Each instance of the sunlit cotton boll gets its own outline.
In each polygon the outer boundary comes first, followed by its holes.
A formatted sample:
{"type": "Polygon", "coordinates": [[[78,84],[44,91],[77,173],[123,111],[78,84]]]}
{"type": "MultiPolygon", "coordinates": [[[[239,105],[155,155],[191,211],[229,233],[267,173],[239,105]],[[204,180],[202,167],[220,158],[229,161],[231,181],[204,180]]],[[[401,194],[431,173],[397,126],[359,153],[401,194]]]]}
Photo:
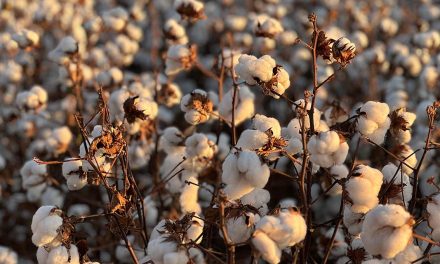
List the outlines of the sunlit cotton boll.
{"type": "Polygon", "coordinates": [[[226,185],[224,191],[228,198],[232,200],[238,199],[249,193],[256,188],[264,188],[269,178],[270,172],[269,167],[265,164],[261,162],[257,154],[253,151],[244,150],[239,152],[229,154],[226,158],[222,165],[222,180],[226,185]]]}
{"type": "Polygon", "coordinates": [[[334,165],[341,165],[345,160],[348,153],[349,147],[347,143],[344,138],[340,136],[337,132],[331,131],[322,132],[317,135],[312,136],[309,141],[307,146],[311,154],[310,160],[320,166],[326,168],[328,168],[334,165]]]}
{"type": "Polygon", "coordinates": [[[87,186],[87,172],[83,171],[82,166],[82,160],[78,159],[79,160],[72,160],[66,159],[63,164],[62,167],[62,172],[63,176],[66,180],[68,189],[73,191],[82,189],[86,184],[87,186]]]}
{"type": "Polygon", "coordinates": [[[165,64],[166,64],[165,73],[168,75],[175,75],[183,70],[187,70],[191,67],[196,55],[192,47],[187,45],[173,45],[168,48],[165,64]]]}
{"type": "Polygon", "coordinates": [[[363,135],[367,137],[372,141],[377,144],[383,144],[385,137],[387,131],[390,126],[391,122],[388,116],[389,112],[389,108],[387,104],[373,101],[367,101],[359,110],[361,115],[358,120],[357,124],[357,128],[359,132],[363,135]]]}
{"type": "Polygon", "coordinates": [[[16,99],[16,103],[19,108],[24,110],[27,111],[35,111],[37,112],[41,110],[46,108],[48,99],[48,95],[45,89],[42,87],[38,85],[34,85],[29,91],[25,91],[18,93],[16,99]]]}
{"type": "Polygon", "coordinates": [[[345,187],[348,194],[352,202],[351,210],[356,213],[366,213],[377,205],[379,201],[378,196],[383,181],[383,177],[382,173],[378,170],[373,168],[366,165],[358,165],[353,172],[351,178],[346,182],[345,187]]]}
{"type": "Polygon", "coordinates": [[[62,39],[59,43],[55,49],[50,52],[49,52],[48,56],[50,60],[59,64],[60,65],[64,65],[70,61],[71,57],[72,56],[78,52],[78,42],[71,36],[67,36],[62,39]]]}
{"type": "Polygon", "coordinates": [[[29,201],[35,201],[39,199],[44,189],[46,188],[47,184],[46,182],[47,168],[45,164],[39,164],[32,160],[28,160],[23,166],[20,170],[20,174],[22,179],[22,185],[23,189],[27,190],[27,197],[29,201]]]}
{"type": "Polygon", "coordinates": [[[403,251],[412,240],[412,225],[415,223],[412,217],[402,206],[390,204],[391,205],[379,205],[368,213],[366,214],[362,229],[361,237],[365,247],[366,251],[372,255],[380,255],[387,259],[394,258],[399,253],[403,251]]]}
{"type": "Polygon", "coordinates": [[[182,97],[180,107],[183,112],[185,112],[185,120],[190,124],[195,125],[206,122],[208,121],[213,111],[214,103],[217,99],[215,94],[211,92],[208,93],[200,89],[196,89],[189,94],[187,94],[182,97]]]}
{"type": "Polygon", "coordinates": [[[13,251],[13,250],[9,248],[4,246],[0,246],[0,263],[5,264],[17,264],[18,262],[18,260],[17,253],[13,251]]]}
{"type": "Polygon", "coordinates": [[[39,247],[44,246],[52,246],[52,247],[60,245],[61,243],[59,236],[58,230],[63,223],[63,219],[60,216],[62,212],[55,207],[51,206],[42,206],[37,210],[32,219],[31,229],[33,234],[32,237],[32,241],[35,245],[39,247]]]}
{"type": "Polygon", "coordinates": [[[68,248],[62,245],[52,248],[48,251],[43,247],[39,247],[37,251],[37,259],[39,264],[80,264],[78,248],[72,244],[68,248]]]}

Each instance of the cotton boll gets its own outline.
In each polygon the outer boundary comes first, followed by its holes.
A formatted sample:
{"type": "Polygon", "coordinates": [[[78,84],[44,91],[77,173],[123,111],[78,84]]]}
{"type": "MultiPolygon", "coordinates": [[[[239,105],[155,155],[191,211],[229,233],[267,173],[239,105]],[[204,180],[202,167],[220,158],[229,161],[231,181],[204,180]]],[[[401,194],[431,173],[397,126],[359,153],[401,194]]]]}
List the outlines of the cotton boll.
{"type": "Polygon", "coordinates": [[[38,112],[46,108],[48,99],[48,95],[46,91],[43,87],[36,85],[34,85],[29,91],[25,91],[18,93],[16,99],[16,103],[19,108],[24,110],[27,111],[33,111],[38,112]]]}
{"type": "Polygon", "coordinates": [[[44,264],[42,263],[51,264],[78,264],[80,263],[79,259],[79,255],[77,247],[71,243],[70,248],[66,248],[66,247],[62,245],[51,249],[48,253],[47,257],[44,262],[38,262],[42,264],[44,264]]]}
{"type": "Polygon", "coordinates": [[[196,177],[190,177],[185,181],[189,182],[184,184],[184,186],[181,194],[179,199],[182,213],[193,213],[193,212],[198,214],[201,213],[201,208],[198,202],[198,193],[199,187],[198,185],[199,183],[196,177]]]}
{"type": "Polygon", "coordinates": [[[366,214],[362,229],[361,237],[367,252],[373,255],[380,255],[385,258],[393,258],[398,254],[403,251],[412,240],[412,225],[415,223],[411,216],[402,206],[390,204],[392,205],[379,205],[375,208],[366,214]]]}
{"type": "Polygon", "coordinates": [[[48,55],[49,59],[59,64],[60,65],[64,65],[70,61],[71,56],[72,56],[78,52],[78,42],[71,36],[67,36],[62,39],[54,50],[51,51],[48,55]]]}
{"type": "Polygon", "coordinates": [[[262,132],[265,132],[269,130],[271,131],[273,136],[277,138],[281,137],[281,127],[278,120],[274,118],[268,117],[265,116],[260,114],[256,114],[252,120],[252,126],[253,128],[262,132]]]}
{"type": "MultiPolygon", "coordinates": [[[[340,180],[341,180],[347,177],[349,173],[349,171],[346,165],[342,164],[343,165],[335,165],[330,168],[330,173],[335,179],[340,180]]],[[[329,195],[338,195],[342,193],[342,188],[341,184],[337,183],[326,193],[329,195]]],[[[334,182],[334,180],[331,181],[334,182]]]]}
{"type": "Polygon", "coordinates": [[[87,174],[83,171],[82,170],[82,161],[80,160],[73,160],[71,161],[67,159],[63,164],[62,167],[62,173],[67,182],[68,189],[73,191],[82,189],[87,183],[87,174]]]}
{"type": "Polygon", "coordinates": [[[22,179],[22,188],[28,191],[27,195],[29,200],[32,201],[38,200],[40,198],[42,193],[47,186],[46,179],[47,170],[46,165],[42,164],[41,165],[32,160],[28,160],[23,166],[20,170],[20,174],[22,179]]]}
{"type": "Polygon", "coordinates": [[[164,130],[164,131],[159,143],[159,149],[163,149],[166,153],[170,153],[174,151],[175,149],[180,147],[179,144],[181,144],[184,138],[184,136],[180,130],[178,128],[174,127],[169,127],[164,130]]]}
{"type": "Polygon", "coordinates": [[[63,206],[64,202],[65,194],[61,191],[57,189],[50,186],[44,190],[44,191],[41,196],[41,205],[54,205],[61,208],[63,206]]]}
{"type": "Polygon", "coordinates": [[[270,199],[270,194],[268,190],[262,189],[256,188],[256,189],[240,198],[242,204],[246,205],[250,205],[258,209],[260,213],[260,215],[265,215],[269,212],[267,204],[269,203],[270,199]]]}
{"type": "Polygon", "coordinates": [[[157,221],[158,213],[159,213],[155,202],[152,198],[151,196],[146,196],[144,199],[144,213],[146,224],[149,226],[153,226],[155,225],[157,221]]]}
{"type": "Polygon", "coordinates": [[[407,106],[408,102],[408,95],[406,91],[402,90],[398,90],[396,91],[390,92],[386,94],[385,101],[390,107],[390,108],[392,111],[396,110],[400,108],[404,108],[407,106]]]}
{"type": "Polygon", "coordinates": [[[12,39],[23,49],[34,46],[38,45],[40,37],[39,36],[36,32],[29,30],[25,29],[12,35],[12,39]]]}
{"type": "Polygon", "coordinates": [[[230,153],[226,158],[222,165],[222,181],[227,184],[226,188],[224,189],[225,193],[229,199],[234,200],[239,198],[251,192],[255,188],[263,188],[269,179],[270,171],[267,165],[261,163],[260,159],[256,153],[252,151],[245,150],[237,153],[230,153]]]}
{"type": "Polygon", "coordinates": [[[198,215],[197,217],[193,217],[192,220],[190,227],[186,230],[186,236],[185,240],[188,244],[189,243],[192,241],[198,244],[202,242],[203,236],[202,237],[204,225],[204,221],[198,218],[197,219],[198,215]]]}
{"type": "Polygon", "coordinates": [[[348,146],[347,142],[343,139],[341,139],[337,132],[331,131],[322,132],[317,135],[312,136],[309,141],[307,146],[310,152],[311,156],[310,160],[318,165],[322,167],[328,168],[334,165],[341,165],[345,160],[348,153],[348,146]]]}
{"type": "Polygon", "coordinates": [[[409,177],[393,164],[391,162],[382,168],[382,173],[384,177],[384,186],[389,189],[387,195],[388,203],[398,204],[404,206],[408,204],[412,197],[412,186],[409,177]],[[393,189],[398,190],[397,194],[390,193],[393,189]]]}
{"type": "Polygon", "coordinates": [[[180,25],[176,20],[172,19],[168,19],[165,24],[164,27],[165,37],[173,44],[186,44],[188,43],[188,39],[184,26],[180,25]]]}
{"type": "MultiPolygon", "coordinates": [[[[248,86],[244,85],[239,85],[235,93],[236,99],[235,97],[234,118],[234,122],[236,126],[253,116],[255,111],[254,106],[255,95],[251,92],[248,86]]],[[[222,100],[219,104],[218,110],[220,115],[228,121],[232,123],[232,112],[233,108],[232,105],[234,94],[234,87],[225,94],[222,100]]]]}
{"type": "Polygon", "coordinates": [[[189,137],[185,140],[186,151],[186,156],[190,158],[194,157],[198,157],[206,159],[208,159],[212,158],[215,152],[215,143],[209,140],[206,135],[205,135],[201,133],[195,133],[189,137]]]}
{"type": "Polygon", "coordinates": [[[13,250],[9,248],[4,246],[0,246],[0,263],[5,264],[16,264],[18,263],[18,259],[17,255],[13,250]]]}
{"type": "Polygon", "coordinates": [[[267,235],[264,232],[257,230],[253,233],[251,241],[252,244],[255,248],[261,255],[263,259],[269,263],[274,264],[279,263],[281,258],[281,251],[280,249],[274,241],[267,235]]]}
{"type": "Polygon", "coordinates": [[[174,7],[179,14],[181,15],[182,19],[188,19],[192,21],[194,21],[200,19],[204,17],[204,3],[200,1],[194,0],[176,0],[174,3],[174,7]]]}
{"type": "MultiPolygon", "coordinates": [[[[301,110],[302,112],[305,108],[308,112],[311,108],[311,104],[312,103],[308,102],[306,107],[306,103],[303,98],[298,100],[294,102],[296,103],[291,108],[295,111],[301,110]]],[[[313,114],[313,121],[314,127],[315,129],[319,128],[322,113],[319,109],[315,108],[313,114]]],[[[304,128],[309,130],[310,126],[310,119],[309,114],[307,114],[304,119],[304,128]]],[[[301,128],[299,120],[291,124],[288,125],[292,127],[289,129],[294,129],[299,131],[301,128]]],[[[300,138],[302,137],[297,137],[300,138]]]]}
{"type": "Polygon", "coordinates": [[[265,145],[268,141],[269,140],[269,136],[264,132],[257,130],[247,129],[242,132],[237,142],[236,147],[239,148],[250,150],[256,150],[260,148],[265,145]]]}
{"type": "Polygon", "coordinates": [[[63,224],[63,219],[60,217],[61,211],[52,206],[42,206],[37,210],[32,219],[31,229],[33,233],[32,238],[32,242],[37,246],[43,246],[47,245],[56,246],[60,244],[58,236],[58,231],[59,227],[63,224]]]}
{"type": "Polygon", "coordinates": [[[432,196],[427,205],[427,211],[429,215],[428,221],[429,225],[432,229],[432,233],[431,235],[434,240],[439,241],[440,239],[440,223],[439,219],[440,209],[440,195],[438,194],[433,196],[432,196]]]}
{"type": "Polygon", "coordinates": [[[103,13],[103,14],[102,18],[105,26],[111,29],[111,30],[118,31],[122,30],[126,24],[128,19],[128,13],[124,8],[120,7],[116,7],[103,13]]]}
{"type": "Polygon", "coordinates": [[[353,172],[352,176],[346,183],[345,187],[348,194],[352,202],[351,210],[356,213],[366,213],[377,205],[379,201],[377,196],[378,196],[383,180],[383,174],[378,170],[365,165],[358,165],[353,172]]]}
{"type": "Polygon", "coordinates": [[[380,27],[381,31],[386,35],[390,37],[396,34],[398,30],[398,24],[396,21],[389,17],[387,17],[381,20],[380,27]]]}
{"type": "Polygon", "coordinates": [[[263,19],[259,21],[254,29],[256,36],[259,36],[272,38],[284,31],[282,24],[276,19],[268,17],[266,17],[263,21],[263,19]]]}
{"type": "MultiPolygon", "coordinates": [[[[247,211],[246,213],[237,217],[231,217],[226,219],[226,225],[227,231],[229,238],[232,242],[232,243],[237,244],[245,242],[249,239],[252,234],[254,230],[255,223],[259,222],[260,217],[258,214],[254,214],[247,211]]],[[[223,239],[223,235],[220,229],[219,234],[223,239]]]]}
{"type": "Polygon", "coordinates": [[[197,89],[190,92],[192,93],[186,95],[182,97],[180,107],[183,112],[185,112],[185,119],[190,125],[195,125],[209,121],[210,116],[213,111],[214,103],[212,99],[215,99],[211,93],[207,94],[204,90],[197,89]]]}
{"type": "Polygon", "coordinates": [[[345,205],[344,207],[343,220],[344,226],[347,227],[348,232],[352,235],[357,235],[361,233],[362,229],[364,214],[358,213],[356,213],[352,211],[352,207],[349,205],[345,205]]]}
{"type": "Polygon", "coordinates": [[[402,61],[402,65],[408,75],[412,77],[417,77],[420,73],[422,69],[422,65],[418,57],[414,54],[410,54],[410,55],[404,57],[402,61]]]}
{"type": "Polygon", "coordinates": [[[389,108],[387,104],[373,101],[367,101],[359,110],[360,116],[357,123],[357,128],[359,132],[363,135],[368,137],[377,144],[382,144],[384,140],[385,135],[390,125],[390,120],[388,117],[389,112],[389,108]]]}
{"type": "MultiPolygon", "coordinates": [[[[402,165],[402,168],[403,172],[409,175],[413,172],[413,168],[415,168],[417,164],[417,157],[415,154],[413,149],[408,145],[405,144],[398,147],[395,152],[396,156],[405,161],[405,164],[402,165]]],[[[399,161],[395,161],[395,162],[398,166],[400,162],[399,161]]]]}
{"type": "MultiPolygon", "coordinates": [[[[405,248],[406,249],[395,256],[392,263],[399,264],[405,264],[412,263],[416,260],[420,259],[423,255],[421,250],[419,246],[418,246],[411,243],[405,248]]],[[[414,263],[420,263],[422,261],[418,261],[414,263]]]]}
{"type": "Polygon", "coordinates": [[[165,74],[170,75],[174,75],[180,72],[180,71],[189,69],[192,65],[193,60],[195,55],[194,50],[191,46],[183,45],[173,45],[168,48],[165,64],[166,64],[165,74]]]}
{"type": "MultiPolygon", "coordinates": [[[[333,245],[331,249],[330,256],[329,254],[330,259],[337,259],[345,255],[348,247],[348,245],[345,241],[343,230],[340,227],[336,232],[336,234],[333,241],[333,245]]],[[[318,238],[318,245],[320,245],[318,253],[320,256],[324,256],[326,252],[325,251],[328,241],[333,238],[332,237],[334,232],[334,228],[331,228],[327,230],[322,234],[322,237],[318,238]],[[320,244],[320,240],[322,241],[320,244]]]]}

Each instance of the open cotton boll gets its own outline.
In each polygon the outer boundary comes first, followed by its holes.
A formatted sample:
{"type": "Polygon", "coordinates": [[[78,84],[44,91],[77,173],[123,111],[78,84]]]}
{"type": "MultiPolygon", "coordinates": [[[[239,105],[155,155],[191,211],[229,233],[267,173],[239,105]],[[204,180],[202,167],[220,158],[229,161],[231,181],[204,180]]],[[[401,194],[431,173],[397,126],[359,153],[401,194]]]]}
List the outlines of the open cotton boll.
{"type": "Polygon", "coordinates": [[[67,36],[62,39],[56,47],[55,49],[50,52],[49,52],[48,56],[50,60],[60,65],[64,65],[70,61],[71,56],[72,56],[77,53],[79,48],[78,43],[72,36],[67,36]]]}
{"type": "MultiPolygon", "coordinates": [[[[231,67],[235,70],[235,66],[239,63],[239,58],[242,54],[240,50],[230,49],[226,48],[222,50],[222,55],[221,57],[223,60],[222,64],[226,69],[230,69],[231,67]]],[[[232,72],[235,73],[235,71],[232,72]]]]}
{"type": "Polygon", "coordinates": [[[343,218],[343,223],[345,227],[347,227],[348,232],[352,235],[357,235],[361,233],[362,229],[364,214],[360,213],[356,213],[352,211],[352,206],[346,204],[344,207],[343,218]]]}
{"type": "Polygon", "coordinates": [[[232,151],[226,158],[222,165],[222,181],[227,184],[224,190],[225,193],[230,200],[238,199],[247,194],[256,188],[263,188],[266,184],[270,175],[270,171],[268,166],[260,161],[260,159],[254,151],[246,150],[234,153],[232,151]]]}
{"type": "Polygon", "coordinates": [[[189,94],[187,94],[182,97],[180,107],[183,112],[185,112],[185,119],[189,124],[194,125],[208,121],[210,117],[210,115],[213,111],[214,106],[215,96],[213,93],[208,93],[200,89],[195,89],[189,94]]]}
{"type": "Polygon", "coordinates": [[[256,189],[240,198],[242,204],[246,205],[250,205],[258,209],[260,215],[265,215],[269,212],[267,204],[270,200],[270,192],[264,189],[256,188],[256,189]]]}
{"type": "Polygon", "coordinates": [[[381,31],[387,35],[388,36],[392,36],[396,34],[398,30],[398,24],[396,21],[389,17],[385,17],[385,18],[381,20],[380,27],[381,31]]]}
{"type": "Polygon", "coordinates": [[[16,252],[9,248],[4,246],[0,246],[0,263],[5,264],[17,264],[18,262],[18,258],[16,252]]]}
{"type": "MultiPolygon", "coordinates": [[[[184,169],[183,168],[182,164],[184,161],[185,153],[185,149],[184,147],[176,149],[176,151],[168,154],[163,161],[159,170],[161,178],[165,179],[184,169]]],[[[179,178],[181,175],[179,174],[171,178],[167,183],[167,189],[172,193],[180,193],[180,191],[182,186],[181,181],[179,178]]]]}
{"type": "Polygon", "coordinates": [[[52,206],[41,206],[34,215],[32,219],[31,229],[33,233],[32,237],[32,241],[37,247],[44,246],[58,246],[61,242],[59,237],[58,230],[63,223],[63,218],[60,216],[62,212],[54,207],[52,206]]]}
{"type": "MultiPolygon", "coordinates": [[[[311,103],[309,101],[306,106],[304,99],[300,99],[296,101],[292,108],[294,111],[298,111],[300,108],[303,112],[304,107],[307,111],[310,111],[311,107],[311,103]]],[[[320,127],[320,122],[322,113],[319,109],[315,108],[313,114],[313,120],[314,128],[316,129],[320,127]]],[[[310,127],[310,118],[309,114],[306,115],[304,119],[304,125],[303,123],[304,128],[309,129],[310,127]]],[[[294,128],[301,129],[300,123],[299,120],[298,120],[293,123],[288,126],[292,126],[291,130],[294,130],[294,128]]],[[[297,138],[301,138],[300,136],[297,138]]]]}
{"type": "Polygon", "coordinates": [[[60,208],[62,207],[64,203],[65,193],[64,193],[60,190],[50,186],[48,186],[44,191],[41,196],[41,200],[40,204],[43,205],[52,205],[56,206],[60,208]]]}
{"type": "Polygon", "coordinates": [[[326,168],[328,168],[334,165],[341,165],[345,160],[348,153],[349,148],[348,144],[337,132],[333,131],[328,131],[326,132],[322,132],[317,135],[313,135],[310,139],[307,145],[308,149],[310,152],[311,156],[310,160],[320,166],[326,168]]]}
{"type": "Polygon", "coordinates": [[[276,64],[275,60],[271,56],[267,55],[262,56],[258,60],[255,56],[244,54],[239,57],[239,62],[235,68],[236,72],[239,77],[243,79],[250,85],[255,85],[258,81],[265,82],[270,81],[273,75],[273,68],[275,68],[276,64]]]}
{"type": "Polygon", "coordinates": [[[173,45],[168,48],[165,64],[166,65],[165,72],[168,75],[174,75],[180,72],[180,71],[189,69],[191,67],[196,55],[194,50],[192,46],[184,45],[173,45]]]}
{"type": "Polygon", "coordinates": [[[405,250],[396,255],[392,261],[393,264],[403,264],[418,263],[422,263],[422,260],[419,260],[421,258],[423,254],[419,246],[416,245],[412,243],[410,243],[405,249],[405,250]],[[417,260],[418,260],[420,261],[415,262],[413,262],[417,260]]]}
{"type": "Polygon", "coordinates": [[[144,203],[144,212],[145,220],[148,226],[153,226],[156,224],[158,215],[159,213],[155,202],[152,198],[151,196],[146,196],[143,201],[144,203]]]}
{"type": "MultiPolygon", "coordinates": [[[[332,184],[335,180],[333,179],[339,180],[343,179],[347,177],[349,173],[349,171],[346,165],[342,164],[340,165],[335,165],[330,168],[330,173],[332,177],[332,184]]],[[[328,190],[327,194],[330,195],[338,195],[342,193],[342,187],[340,183],[336,183],[332,188],[328,190]]]]}
{"type": "Polygon", "coordinates": [[[389,112],[389,108],[387,104],[373,101],[369,101],[360,107],[359,112],[361,115],[357,121],[357,128],[360,133],[368,138],[375,143],[380,145],[384,142],[385,136],[387,131],[390,126],[391,122],[388,116],[389,112]]]}
{"type": "MultiPolygon", "coordinates": [[[[348,245],[345,241],[344,231],[340,228],[336,231],[336,233],[331,250],[330,255],[329,254],[330,259],[337,259],[345,255],[348,247],[348,245]]],[[[324,256],[326,252],[325,251],[328,241],[331,240],[334,232],[334,228],[329,228],[328,230],[324,231],[322,232],[324,232],[321,236],[317,238],[318,242],[317,240],[318,245],[320,245],[318,253],[320,256],[324,256]]]]}
{"type": "Polygon", "coordinates": [[[160,139],[159,145],[159,149],[160,149],[164,150],[167,154],[172,152],[177,148],[181,147],[182,146],[178,146],[183,142],[184,137],[183,133],[176,127],[168,127],[163,131],[162,136],[160,139]]]}
{"type": "Polygon", "coordinates": [[[384,196],[388,198],[388,203],[398,204],[404,206],[408,204],[412,197],[412,192],[413,188],[410,182],[410,178],[400,169],[391,162],[382,168],[382,173],[384,177],[383,182],[383,186],[387,187],[387,192],[384,196]]]}
{"type": "MultiPolygon", "coordinates": [[[[414,151],[409,145],[405,144],[404,145],[400,145],[395,151],[396,156],[405,161],[405,164],[402,165],[402,168],[403,172],[409,175],[413,172],[412,168],[416,168],[417,162],[417,156],[416,156],[414,151]]],[[[395,161],[395,164],[399,165],[400,161],[395,161]]]]}
{"type": "Polygon", "coordinates": [[[174,19],[168,19],[165,24],[164,27],[165,37],[173,44],[187,44],[188,42],[188,38],[186,32],[185,27],[180,24],[174,19]]]}
{"type": "Polygon", "coordinates": [[[194,242],[198,244],[202,242],[203,236],[202,237],[204,225],[204,221],[198,218],[199,217],[197,214],[196,216],[192,218],[192,220],[191,224],[187,230],[186,229],[186,233],[185,242],[188,243],[194,242]]]}
{"type": "MultiPolygon", "coordinates": [[[[244,85],[241,85],[237,87],[235,94],[234,120],[235,125],[238,125],[244,121],[250,118],[254,115],[255,109],[254,102],[255,96],[250,90],[248,86],[244,85]]],[[[234,94],[234,90],[232,87],[224,96],[222,100],[219,104],[218,111],[221,116],[228,121],[232,123],[232,115],[233,109],[232,105],[234,94]]]]}
{"type": "Polygon", "coordinates": [[[201,213],[201,208],[198,202],[198,195],[199,185],[198,187],[199,182],[198,182],[197,178],[190,176],[186,181],[189,183],[185,183],[184,188],[183,186],[182,192],[179,198],[180,205],[182,213],[194,213],[192,212],[199,214],[201,213]]]}
{"type": "Polygon", "coordinates": [[[24,91],[17,94],[16,99],[16,103],[19,109],[22,109],[26,111],[38,111],[46,108],[48,99],[48,95],[45,89],[42,87],[38,85],[34,85],[29,91],[24,91]]]}
{"type": "Polygon", "coordinates": [[[72,160],[66,159],[62,166],[62,174],[63,176],[66,180],[68,189],[73,191],[82,189],[86,184],[87,186],[87,173],[82,170],[82,160],[72,160]]]}
{"type": "Polygon", "coordinates": [[[253,118],[252,121],[252,125],[253,129],[260,130],[258,131],[265,132],[271,129],[273,137],[279,138],[281,135],[281,127],[278,120],[274,118],[265,116],[260,114],[256,114],[253,118]]]}
{"type": "MultiPolygon", "coordinates": [[[[245,242],[250,238],[254,229],[255,224],[260,220],[260,216],[258,214],[254,214],[250,212],[245,213],[238,216],[233,216],[226,219],[226,227],[228,236],[232,243],[237,244],[245,242]]],[[[221,230],[219,230],[219,234],[223,239],[223,234],[221,230]]]]}
{"type": "Polygon", "coordinates": [[[267,234],[262,231],[258,230],[256,230],[252,235],[251,243],[259,253],[265,261],[272,264],[276,264],[280,262],[281,258],[281,250],[277,245],[267,234]]]}
{"type": "Polygon", "coordinates": [[[427,211],[429,215],[428,221],[429,225],[432,229],[432,235],[431,233],[432,238],[436,241],[440,241],[440,194],[439,194],[432,196],[427,205],[427,211]]]}
{"type": "Polygon", "coordinates": [[[381,187],[383,182],[383,177],[382,173],[378,170],[370,167],[366,165],[358,165],[353,172],[352,177],[346,182],[345,187],[349,197],[352,201],[352,205],[351,210],[356,213],[366,213],[377,205],[379,201],[378,196],[381,187]]]}
{"type": "Polygon", "coordinates": [[[181,15],[183,19],[187,19],[194,20],[200,19],[204,17],[204,3],[200,1],[196,0],[175,0],[174,3],[174,7],[179,14],[181,15]]]}
{"type": "Polygon", "coordinates": [[[127,20],[129,16],[128,12],[123,8],[121,7],[117,7],[115,8],[114,8],[104,12],[102,16],[103,21],[105,26],[115,31],[119,31],[123,29],[127,22],[127,20]]]}
{"type": "Polygon", "coordinates": [[[372,255],[380,255],[383,257],[388,259],[393,258],[398,254],[403,251],[412,240],[412,225],[415,223],[412,217],[402,206],[391,204],[389,205],[379,205],[366,214],[362,229],[361,237],[366,251],[372,255]]]}
{"type": "Polygon", "coordinates": [[[273,38],[284,30],[282,24],[276,19],[268,17],[267,17],[263,20],[259,20],[254,29],[256,36],[273,38]]]}
{"type": "Polygon", "coordinates": [[[402,108],[396,110],[391,113],[391,121],[390,132],[394,139],[399,145],[409,143],[411,140],[411,127],[416,119],[416,114],[410,112],[406,112],[406,109],[402,108]]]}
{"type": "Polygon", "coordinates": [[[51,249],[45,254],[42,250],[47,250],[41,247],[39,249],[40,253],[39,254],[37,253],[38,264],[80,264],[79,255],[77,247],[75,245],[71,244],[68,249],[63,245],[61,245],[57,247],[51,249]]]}
{"type": "Polygon", "coordinates": [[[185,152],[187,157],[190,158],[196,157],[206,159],[210,159],[214,156],[216,149],[215,143],[208,139],[208,138],[205,134],[199,133],[194,133],[194,134],[188,137],[185,141],[185,145],[186,147],[185,152]]]}
{"type": "Polygon", "coordinates": [[[47,185],[46,180],[47,168],[45,164],[38,164],[33,160],[29,160],[24,164],[20,170],[20,173],[22,181],[22,185],[23,189],[27,190],[27,196],[29,201],[35,201],[39,199],[47,185]]]}
{"type": "Polygon", "coordinates": [[[250,150],[256,150],[260,148],[265,145],[268,141],[269,140],[269,136],[264,132],[258,130],[248,129],[246,130],[245,130],[241,133],[236,145],[237,148],[245,149],[250,150]]]}
{"type": "Polygon", "coordinates": [[[29,47],[35,46],[38,45],[40,37],[39,36],[36,32],[27,29],[23,29],[23,30],[13,34],[12,36],[12,40],[13,40],[18,44],[20,48],[25,49],[29,47]]]}

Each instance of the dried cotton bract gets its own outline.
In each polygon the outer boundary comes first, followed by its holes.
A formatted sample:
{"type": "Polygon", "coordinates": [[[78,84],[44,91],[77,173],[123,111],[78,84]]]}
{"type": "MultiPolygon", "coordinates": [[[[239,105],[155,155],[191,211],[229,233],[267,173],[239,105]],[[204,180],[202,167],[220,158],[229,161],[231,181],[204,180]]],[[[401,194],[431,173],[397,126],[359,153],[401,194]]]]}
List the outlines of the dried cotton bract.
{"type": "Polygon", "coordinates": [[[289,75],[283,67],[276,64],[275,60],[270,55],[265,55],[259,58],[251,55],[244,54],[239,57],[239,62],[235,68],[236,74],[248,84],[251,85],[259,84],[263,88],[263,92],[271,96],[276,99],[278,99],[290,85],[289,75]]]}
{"type": "Polygon", "coordinates": [[[362,232],[361,237],[367,252],[372,255],[380,255],[384,258],[388,259],[393,258],[398,254],[403,251],[412,240],[412,225],[415,223],[412,217],[402,206],[390,204],[391,205],[379,205],[368,213],[365,218],[362,228],[362,232]]]}

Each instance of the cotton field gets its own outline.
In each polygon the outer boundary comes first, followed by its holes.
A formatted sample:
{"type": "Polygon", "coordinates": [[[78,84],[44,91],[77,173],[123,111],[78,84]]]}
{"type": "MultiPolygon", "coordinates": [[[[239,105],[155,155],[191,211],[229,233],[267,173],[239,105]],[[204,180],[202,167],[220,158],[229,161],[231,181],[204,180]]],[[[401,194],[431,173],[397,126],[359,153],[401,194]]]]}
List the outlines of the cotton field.
{"type": "Polygon", "coordinates": [[[92,0],[0,0],[0,264],[107,264],[111,263],[160,264],[324,263],[385,264],[440,263],[440,2],[435,0],[92,0]]]}

